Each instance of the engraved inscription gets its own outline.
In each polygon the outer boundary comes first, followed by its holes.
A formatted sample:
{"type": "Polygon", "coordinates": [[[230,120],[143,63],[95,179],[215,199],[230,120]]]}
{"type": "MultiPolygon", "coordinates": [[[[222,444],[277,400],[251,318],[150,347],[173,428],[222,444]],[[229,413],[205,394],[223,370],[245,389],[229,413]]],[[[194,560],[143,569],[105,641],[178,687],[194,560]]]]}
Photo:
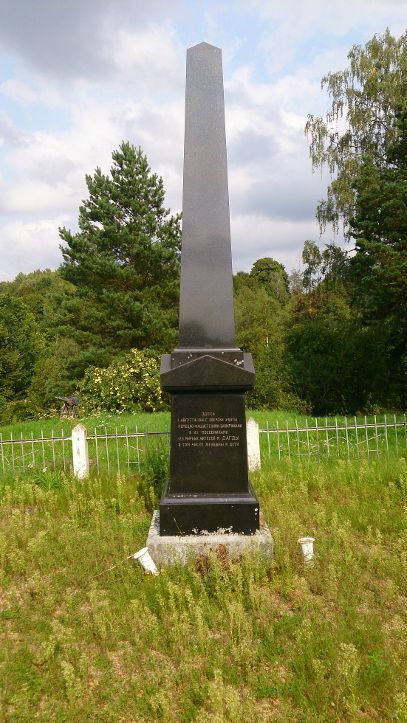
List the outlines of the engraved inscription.
{"type": "Polygon", "coordinates": [[[202,411],[199,416],[181,416],[176,421],[176,436],[178,447],[183,448],[233,448],[240,447],[241,443],[241,434],[243,426],[236,416],[219,416],[213,411],[202,411]]]}

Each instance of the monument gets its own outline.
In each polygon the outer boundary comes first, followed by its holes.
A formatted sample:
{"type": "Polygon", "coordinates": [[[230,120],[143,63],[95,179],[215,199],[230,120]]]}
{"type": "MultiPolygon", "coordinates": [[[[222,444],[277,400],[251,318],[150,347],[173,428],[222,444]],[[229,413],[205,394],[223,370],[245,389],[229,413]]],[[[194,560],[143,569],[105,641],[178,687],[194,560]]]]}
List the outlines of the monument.
{"type": "MultiPolygon", "coordinates": [[[[244,393],[254,386],[254,371],[251,355],[244,353],[236,346],[233,301],[233,291],[222,63],[221,49],[202,42],[187,51],[181,269],[179,345],[171,354],[164,354],[161,363],[161,386],[171,397],[171,430],[170,475],[147,541],[151,553],[162,557],[159,537],[163,540],[212,534],[218,537],[259,536],[259,504],[248,478],[247,448],[244,393]]],[[[266,547],[272,549],[271,535],[267,529],[266,547]]]]}
{"type": "Polygon", "coordinates": [[[221,50],[205,42],[187,50],[181,270],[179,346],[169,355],[163,355],[161,366],[161,386],[171,394],[171,437],[170,478],[160,504],[160,535],[178,535],[214,531],[220,528],[242,533],[253,533],[259,528],[259,505],[248,480],[244,393],[254,385],[254,372],[251,356],[236,348],[234,319],[228,187],[222,64],[221,50]]]}

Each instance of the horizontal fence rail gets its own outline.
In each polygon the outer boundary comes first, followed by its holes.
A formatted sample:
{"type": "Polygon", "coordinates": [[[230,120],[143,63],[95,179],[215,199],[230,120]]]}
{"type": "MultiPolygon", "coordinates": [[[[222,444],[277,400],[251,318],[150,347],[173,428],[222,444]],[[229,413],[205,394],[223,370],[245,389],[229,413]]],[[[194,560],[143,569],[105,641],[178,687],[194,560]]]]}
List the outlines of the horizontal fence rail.
{"type": "Polygon", "coordinates": [[[363,422],[358,422],[355,417],[351,419],[345,417],[340,423],[336,418],[334,423],[326,421],[322,426],[316,418],[311,424],[307,419],[304,425],[299,426],[295,421],[295,427],[286,422],[285,426],[280,426],[278,422],[272,429],[267,423],[265,428],[259,430],[261,436],[266,439],[266,446],[262,444],[262,450],[268,457],[278,459],[295,457],[299,458],[308,457],[335,456],[339,458],[358,458],[362,456],[369,458],[373,456],[390,455],[400,456],[407,451],[407,427],[405,414],[402,421],[395,416],[389,420],[386,415],[381,422],[375,417],[371,423],[365,418],[363,422]]]}
{"type": "MultiPolygon", "coordinates": [[[[272,426],[267,422],[259,429],[260,453],[262,460],[268,459],[276,462],[289,458],[306,459],[332,457],[345,459],[358,458],[368,459],[379,456],[404,456],[407,451],[407,427],[406,416],[400,417],[385,415],[381,421],[374,417],[373,421],[346,418],[322,423],[316,419],[310,421],[277,423],[272,426]]],[[[136,427],[132,430],[87,430],[87,445],[90,468],[107,475],[141,474],[150,461],[153,465],[157,455],[168,456],[170,444],[170,430],[140,430],[136,427]]],[[[31,434],[17,439],[11,432],[8,437],[0,434],[0,474],[16,474],[22,471],[36,469],[45,472],[52,470],[72,471],[73,465],[72,434],[65,434],[62,428],[60,433],[49,436],[31,434]]]]}
{"type": "MultiPolygon", "coordinates": [[[[98,473],[116,474],[120,475],[136,471],[140,474],[148,461],[149,453],[169,453],[169,430],[161,431],[139,430],[119,432],[106,431],[101,433],[96,430],[87,434],[87,442],[90,467],[96,469],[98,473]]],[[[7,439],[0,432],[0,473],[10,472],[15,473],[27,469],[40,469],[44,472],[55,470],[71,471],[73,467],[72,456],[72,435],[65,435],[63,428],[60,434],[48,436],[35,436],[13,438],[12,432],[7,439]]]]}

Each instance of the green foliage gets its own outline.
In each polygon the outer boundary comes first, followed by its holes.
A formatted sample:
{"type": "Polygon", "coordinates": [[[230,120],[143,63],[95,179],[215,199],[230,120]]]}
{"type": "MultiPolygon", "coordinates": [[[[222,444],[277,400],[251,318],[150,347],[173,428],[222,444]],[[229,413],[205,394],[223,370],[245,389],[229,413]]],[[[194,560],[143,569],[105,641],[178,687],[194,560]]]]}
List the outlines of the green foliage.
{"type": "Polygon", "coordinates": [[[303,254],[304,270],[304,286],[310,295],[308,306],[312,307],[312,298],[325,299],[325,305],[336,295],[342,296],[345,288],[350,318],[344,325],[338,320],[335,329],[328,333],[325,322],[321,322],[321,303],[313,308],[319,313],[303,320],[291,333],[291,347],[295,361],[293,368],[297,389],[313,401],[315,411],[331,411],[367,409],[374,403],[380,407],[405,408],[406,400],[405,378],[407,366],[405,305],[407,301],[407,227],[406,114],[398,114],[399,140],[386,148],[386,166],[375,165],[368,157],[363,161],[353,182],[355,194],[353,215],[349,218],[350,234],[355,240],[355,252],[350,255],[330,243],[322,252],[313,241],[305,241],[303,254]],[[338,383],[340,369],[335,366],[334,357],[339,361],[342,372],[338,383]],[[342,388],[342,380],[346,380],[346,389],[342,388]]]}
{"type": "MultiPolygon", "coordinates": [[[[72,338],[74,334],[75,314],[79,318],[82,307],[74,301],[77,290],[75,286],[62,278],[60,271],[47,270],[43,271],[37,270],[28,274],[18,274],[15,280],[6,284],[7,292],[15,298],[22,300],[33,316],[44,342],[41,352],[36,359],[30,384],[27,390],[27,395],[33,410],[37,413],[47,412],[60,404],[56,402],[55,396],[70,394],[79,382],[89,361],[89,352],[83,350],[79,343],[72,338]]],[[[100,349],[99,355],[91,358],[92,362],[97,358],[100,365],[106,357],[100,349]]],[[[107,357],[106,363],[111,358],[107,357]]]]}
{"type": "Polygon", "coordinates": [[[43,346],[43,341],[39,332],[33,316],[22,301],[8,294],[2,294],[0,298],[0,392],[5,398],[20,397],[24,394],[30,382],[36,359],[43,346]]]}
{"type": "Polygon", "coordinates": [[[113,163],[110,174],[104,176],[98,168],[94,175],[86,178],[89,194],[79,209],[79,231],[75,234],[65,228],[60,229],[64,262],[58,271],[36,271],[26,275],[20,273],[14,281],[0,286],[0,298],[7,294],[23,301],[34,317],[44,341],[42,353],[36,355],[26,386],[30,400],[38,412],[55,409],[55,397],[71,393],[80,384],[88,367],[106,367],[132,348],[166,350],[175,345],[177,331],[180,224],[180,215],[172,216],[164,206],[163,180],[151,172],[145,154],[127,143],[123,143],[112,155],[113,163]]]}
{"type": "Polygon", "coordinates": [[[110,358],[133,347],[141,348],[150,347],[160,350],[174,344],[176,335],[180,237],[180,216],[172,216],[164,206],[164,191],[162,179],[152,173],[143,152],[128,143],[122,143],[119,149],[112,154],[113,163],[109,175],[103,175],[98,167],[93,176],[86,176],[89,197],[79,208],[79,232],[75,234],[65,228],[59,230],[64,243],[61,247],[64,262],[61,268],[62,276],[77,287],[77,293],[62,310],[60,322],[65,335],[68,330],[82,348],[82,364],[79,359],[78,374],[82,373],[90,361],[97,363],[97,349],[103,350],[110,358]]]}
{"type": "Polygon", "coordinates": [[[355,181],[359,176],[362,166],[366,164],[378,168],[386,167],[388,163],[387,149],[399,139],[398,114],[407,108],[407,32],[396,40],[387,29],[382,36],[376,35],[363,47],[354,44],[348,55],[349,67],[342,71],[330,73],[322,79],[322,87],[326,87],[332,99],[331,107],[324,118],[309,115],[305,130],[310,138],[310,153],[314,167],[322,167],[326,165],[335,176],[328,188],[327,199],[319,204],[316,214],[322,228],[331,221],[337,229],[340,219],[344,222],[345,228],[349,233],[349,220],[353,216],[357,192],[355,181]],[[340,119],[345,120],[345,128],[338,123],[340,119]]]}
{"type": "Polygon", "coordinates": [[[304,284],[303,275],[299,269],[293,269],[290,273],[288,277],[288,283],[289,291],[291,296],[296,296],[304,292],[304,284]]]}
{"type": "Polygon", "coordinates": [[[391,372],[388,356],[388,342],[386,329],[371,329],[355,324],[351,302],[346,289],[336,284],[334,288],[321,284],[316,291],[298,298],[293,308],[291,325],[287,335],[287,363],[290,369],[295,393],[310,406],[314,414],[353,413],[364,411],[368,412],[375,406],[385,408],[390,401],[389,388],[391,384],[391,372]]]}
{"type": "Polygon", "coordinates": [[[311,404],[313,412],[317,414],[343,411],[348,400],[348,387],[351,375],[350,361],[352,360],[353,348],[351,332],[352,326],[349,307],[344,299],[319,294],[315,292],[313,296],[300,298],[294,311],[293,325],[288,333],[288,350],[287,359],[291,368],[297,392],[301,398],[306,400],[311,404]]]}
{"type": "Polygon", "coordinates": [[[138,490],[148,510],[152,512],[157,509],[161,498],[164,486],[169,478],[169,453],[167,445],[158,437],[151,440],[147,436],[144,457],[144,463],[142,471],[141,480],[138,486],[138,490]]]}
{"type": "Polygon", "coordinates": [[[64,303],[65,299],[75,293],[75,287],[63,279],[59,270],[53,271],[47,269],[43,271],[37,270],[27,274],[19,273],[13,281],[7,284],[7,292],[21,299],[34,317],[41,333],[47,343],[52,343],[55,336],[55,321],[58,316],[58,308],[64,303]]]}
{"type": "Polygon", "coordinates": [[[349,262],[347,253],[334,243],[329,244],[325,244],[325,248],[321,251],[319,247],[311,240],[306,240],[303,247],[302,258],[304,269],[302,277],[303,285],[303,289],[307,292],[311,292],[317,288],[323,282],[323,287],[335,288],[336,285],[343,287],[345,279],[347,279],[349,262]]]}
{"type": "Polygon", "coordinates": [[[250,276],[261,286],[266,290],[268,294],[277,300],[281,304],[287,303],[289,294],[288,287],[288,276],[283,265],[272,258],[266,257],[258,260],[254,263],[250,272],[250,276]]]}
{"type": "Polygon", "coordinates": [[[0,417],[5,421],[11,421],[18,418],[27,406],[23,402],[32,378],[36,361],[44,347],[44,342],[34,317],[22,301],[8,293],[2,293],[0,297],[0,417]],[[7,404],[12,405],[6,410],[7,404]]]}
{"type": "Polygon", "coordinates": [[[56,396],[63,396],[71,393],[72,388],[70,383],[65,385],[61,382],[61,377],[63,373],[63,366],[58,365],[55,355],[48,348],[47,353],[40,355],[35,365],[28,393],[30,399],[35,406],[37,411],[41,412],[59,408],[60,402],[56,400],[56,396]]]}
{"type": "Polygon", "coordinates": [[[284,357],[287,377],[290,381],[289,390],[302,401],[302,405],[283,396],[282,401],[283,406],[296,409],[301,412],[312,411],[315,415],[380,412],[405,408],[405,382],[406,366],[402,351],[405,347],[400,341],[400,335],[388,324],[375,324],[368,327],[355,324],[351,302],[339,294],[329,293],[322,288],[308,297],[300,297],[293,311],[292,322],[286,336],[286,353],[284,357]]]}
{"type": "Polygon", "coordinates": [[[246,351],[255,353],[277,339],[281,341],[281,308],[277,301],[268,295],[266,289],[258,285],[241,286],[235,297],[235,317],[238,345],[246,351]]]}
{"type": "Polygon", "coordinates": [[[9,425],[24,420],[31,420],[37,418],[40,410],[36,404],[30,398],[6,400],[0,397],[0,425],[9,425]]]}
{"type": "Polygon", "coordinates": [[[358,288],[357,304],[366,321],[389,319],[395,321],[395,327],[402,326],[406,332],[406,320],[405,309],[407,302],[407,111],[399,115],[398,124],[400,135],[398,141],[387,149],[387,167],[379,167],[366,163],[361,168],[354,185],[357,198],[354,214],[351,219],[351,234],[355,241],[356,254],[351,261],[350,270],[353,282],[358,288]]]}
{"type": "Polygon", "coordinates": [[[318,286],[321,280],[321,270],[322,258],[320,248],[311,240],[305,240],[302,255],[302,261],[305,266],[303,274],[303,286],[306,291],[311,291],[318,286]]]}
{"type": "Polygon", "coordinates": [[[327,199],[318,205],[317,215],[322,229],[329,222],[337,229],[339,221],[343,222],[346,236],[355,240],[354,253],[348,257],[331,243],[322,253],[313,242],[307,241],[304,247],[304,287],[311,295],[320,289],[323,297],[329,285],[331,294],[336,286],[346,288],[347,302],[352,320],[337,321],[336,328],[328,330],[325,312],[301,321],[291,333],[290,347],[297,389],[312,399],[315,411],[366,408],[371,404],[401,408],[406,405],[407,335],[405,309],[407,294],[406,198],[407,194],[406,158],[407,78],[407,33],[396,39],[387,31],[381,36],[376,35],[363,47],[354,45],[348,55],[349,67],[342,71],[329,74],[321,80],[333,100],[325,119],[309,116],[306,131],[310,137],[310,153],[314,167],[327,165],[334,178],[328,188],[327,199]],[[320,365],[321,388],[318,392],[318,369],[320,365]]]}
{"type": "Polygon", "coordinates": [[[255,361],[255,368],[256,380],[254,389],[247,396],[247,405],[256,409],[276,409],[282,407],[283,390],[285,381],[284,377],[281,350],[272,345],[271,347],[264,347],[256,354],[255,361]]]}
{"type": "Polygon", "coordinates": [[[250,274],[240,273],[235,277],[235,316],[238,346],[253,354],[256,376],[256,387],[248,396],[248,404],[257,408],[277,408],[285,407],[301,409],[300,400],[290,393],[290,381],[284,361],[285,338],[287,314],[285,303],[288,298],[288,282],[287,275],[282,265],[270,258],[258,260],[253,266],[250,274]]]}
{"type": "Polygon", "coordinates": [[[153,356],[133,348],[130,353],[119,359],[106,368],[90,368],[86,371],[80,392],[81,402],[81,414],[104,411],[115,412],[146,411],[157,411],[163,407],[159,376],[158,362],[153,356]]]}

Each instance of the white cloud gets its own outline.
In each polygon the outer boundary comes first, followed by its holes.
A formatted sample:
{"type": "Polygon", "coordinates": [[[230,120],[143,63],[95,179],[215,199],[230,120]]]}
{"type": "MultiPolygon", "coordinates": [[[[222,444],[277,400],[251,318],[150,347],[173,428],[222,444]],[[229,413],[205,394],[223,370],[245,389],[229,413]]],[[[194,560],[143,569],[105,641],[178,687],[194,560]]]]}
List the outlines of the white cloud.
{"type": "Polygon", "coordinates": [[[39,181],[33,182],[25,182],[17,187],[7,189],[0,200],[0,209],[1,213],[14,214],[21,218],[30,215],[35,217],[45,213],[51,213],[57,211],[62,211],[67,208],[67,198],[69,198],[70,189],[68,185],[61,183],[55,186],[39,181]]]}
{"type": "Polygon", "coordinates": [[[404,0],[354,0],[351,7],[334,0],[309,0],[305,3],[297,0],[248,0],[254,11],[260,14],[263,20],[263,29],[260,45],[264,53],[270,72],[274,73],[279,72],[288,64],[295,62],[302,65],[304,61],[301,56],[311,47],[331,46],[334,40],[338,46],[348,47],[354,42],[363,43],[375,33],[383,33],[388,25],[393,34],[398,35],[405,31],[407,16],[406,8],[404,0]],[[354,40],[349,41],[349,36],[353,36],[354,40]]]}
{"type": "Polygon", "coordinates": [[[0,110],[0,146],[4,145],[8,145],[15,148],[25,145],[26,141],[26,137],[24,133],[17,128],[8,114],[4,111],[0,110]]]}
{"type": "Polygon", "coordinates": [[[296,222],[289,220],[281,220],[258,215],[232,216],[232,251],[234,259],[241,259],[239,264],[234,263],[235,272],[242,270],[249,271],[252,265],[258,258],[270,256],[282,263],[288,271],[299,267],[301,260],[301,254],[304,242],[308,238],[316,239],[318,231],[316,222],[312,220],[296,222]]]}
{"type": "Polygon", "coordinates": [[[168,22],[159,25],[151,24],[142,29],[136,28],[132,29],[122,28],[116,33],[111,46],[111,61],[115,68],[115,83],[125,84],[127,89],[129,81],[132,88],[135,84],[139,86],[153,88],[156,93],[162,92],[164,89],[166,93],[180,91],[182,86],[180,80],[182,73],[181,50],[173,26],[168,22]]]}
{"type": "Polygon", "coordinates": [[[12,278],[19,272],[27,273],[38,268],[43,269],[47,267],[55,268],[60,262],[58,227],[66,222],[67,218],[64,214],[50,218],[26,223],[17,221],[0,225],[0,238],[7,239],[7,253],[1,254],[0,281],[8,280],[12,278]]]}
{"type": "MultiPolygon", "coordinates": [[[[58,81],[81,78],[106,81],[115,74],[116,66],[112,59],[119,40],[123,41],[123,37],[117,37],[128,29],[141,29],[154,20],[157,27],[163,25],[163,3],[159,0],[117,0],[113,3],[108,0],[71,0],[67,2],[56,2],[52,0],[42,0],[38,4],[30,1],[17,3],[13,0],[2,0],[0,8],[0,38],[3,47],[10,51],[32,70],[58,81]]],[[[164,18],[169,18],[179,4],[176,0],[166,0],[164,18]]],[[[161,50],[157,47],[157,55],[161,50]]]]}
{"type": "Polygon", "coordinates": [[[4,217],[0,238],[3,278],[40,266],[57,266],[60,262],[57,227],[61,222],[75,229],[78,207],[87,192],[84,177],[99,165],[105,173],[111,166],[111,153],[123,139],[142,146],[153,170],[163,176],[167,195],[165,204],[177,212],[181,206],[184,114],[185,38],[206,31],[213,43],[225,47],[225,93],[234,258],[235,269],[247,268],[260,256],[273,255],[289,268],[297,265],[305,238],[318,238],[318,229],[313,217],[316,204],[323,195],[328,179],[313,174],[303,131],[307,113],[324,113],[329,102],[320,89],[320,77],[330,70],[344,68],[351,42],[363,42],[375,32],[382,32],[392,17],[395,33],[405,11],[403,3],[392,0],[386,3],[355,0],[350,11],[332,0],[312,0],[302,5],[296,0],[245,0],[245,18],[250,10],[260,29],[252,40],[249,28],[233,26],[239,11],[238,3],[208,3],[202,9],[200,29],[183,27],[185,5],[179,1],[106,0],[25,2],[25,23],[21,23],[21,7],[12,0],[3,0],[0,9],[0,38],[13,61],[14,71],[0,81],[0,149],[4,158],[0,187],[0,212],[4,217]],[[264,68],[254,43],[261,46],[264,68]],[[243,47],[245,60],[237,65],[243,47]]]}
{"type": "Polygon", "coordinates": [[[36,101],[36,95],[32,87],[27,83],[17,79],[8,79],[0,84],[0,94],[2,94],[6,97],[20,104],[24,105],[31,104],[36,101]]]}

